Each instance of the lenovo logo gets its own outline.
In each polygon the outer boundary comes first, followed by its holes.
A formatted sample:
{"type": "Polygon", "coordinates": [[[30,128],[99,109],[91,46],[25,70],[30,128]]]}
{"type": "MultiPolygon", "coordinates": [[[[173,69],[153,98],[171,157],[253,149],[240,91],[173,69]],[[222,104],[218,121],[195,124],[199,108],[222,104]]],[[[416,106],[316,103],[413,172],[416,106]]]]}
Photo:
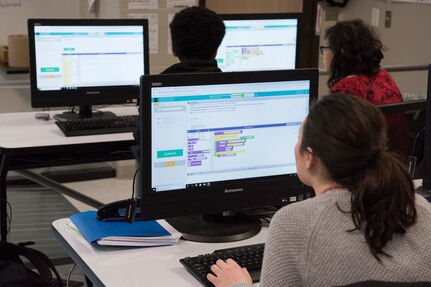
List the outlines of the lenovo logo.
{"type": "Polygon", "coordinates": [[[162,82],[152,82],[152,84],[151,82],[152,86],[162,86],[163,85],[162,82]]]}
{"type": "Polygon", "coordinates": [[[100,94],[100,91],[87,91],[86,94],[89,95],[93,95],[100,94]]]}
{"type": "Polygon", "coordinates": [[[244,191],[244,188],[236,188],[232,189],[226,189],[225,188],[224,193],[233,193],[240,192],[244,191]]]}

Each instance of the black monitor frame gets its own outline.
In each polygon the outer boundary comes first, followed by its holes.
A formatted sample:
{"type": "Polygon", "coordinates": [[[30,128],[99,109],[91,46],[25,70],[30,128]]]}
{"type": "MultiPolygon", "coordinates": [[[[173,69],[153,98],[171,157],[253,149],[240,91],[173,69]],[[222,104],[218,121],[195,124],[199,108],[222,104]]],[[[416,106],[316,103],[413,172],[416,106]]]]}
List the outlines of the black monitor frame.
{"type": "Polygon", "coordinates": [[[28,23],[30,71],[31,101],[32,108],[62,107],[69,106],[79,106],[83,109],[81,117],[91,116],[91,105],[102,105],[130,103],[139,98],[139,84],[131,86],[104,86],[82,87],[74,89],[48,90],[42,91],[37,88],[37,82],[35,46],[35,26],[110,26],[143,26],[143,42],[144,61],[143,66],[144,74],[149,74],[149,54],[148,19],[29,19],[28,23]]]}
{"type": "Polygon", "coordinates": [[[302,29],[302,17],[301,13],[253,13],[249,14],[243,13],[245,14],[220,14],[220,16],[224,21],[227,20],[263,20],[286,19],[296,19],[298,22],[296,40],[295,65],[295,69],[300,68],[299,61],[300,57],[299,57],[301,41],[302,29]]]}
{"type": "Polygon", "coordinates": [[[294,201],[299,195],[314,194],[311,188],[304,185],[297,176],[287,175],[274,176],[228,181],[201,188],[171,190],[164,192],[154,192],[151,185],[152,177],[152,148],[151,141],[152,129],[151,106],[151,88],[163,86],[241,83],[305,80],[310,80],[310,104],[317,99],[318,87],[318,69],[305,69],[303,70],[293,70],[242,72],[195,74],[150,75],[141,77],[141,92],[140,107],[142,132],[140,137],[141,149],[141,170],[139,174],[142,178],[142,185],[139,192],[141,199],[141,217],[146,220],[177,217],[187,215],[204,214],[261,207],[271,205],[281,206],[294,201]],[[225,192],[230,189],[236,192],[225,192]]]}
{"type": "Polygon", "coordinates": [[[423,157],[423,141],[426,112],[426,99],[421,99],[417,100],[412,100],[400,102],[399,103],[383,104],[377,106],[385,116],[397,113],[404,113],[406,124],[406,134],[407,138],[393,138],[388,140],[396,141],[401,140],[406,146],[406,150],[402,150],[396,151],[402,160],[406,161],[407,166],[412,176],[416,178],[422,173],[422,169],[420,168],[423,157]],[[417,165],[411,162],[413,156],[417,160],[417,165]]]}
{"type": "Polygon", "coordinates": [[[404,112],[420,110],[425,110],[426,108],[426,104],[427,100],[425,99],[422,99],[418,100],[414,100],[395,103],[378,105],[377,107],[385,114],[388,114],[400,112],[404,112]]]}
{"type": "Polygon", "coordinates": [[[428,68],[428,82],[427,87],[426,118],[425,127],[424,148],[423,171],[423,176],[422,189],[428,191],[427,194],[429,197],[431,193],[431,138],[431,63],[428,68]]]}

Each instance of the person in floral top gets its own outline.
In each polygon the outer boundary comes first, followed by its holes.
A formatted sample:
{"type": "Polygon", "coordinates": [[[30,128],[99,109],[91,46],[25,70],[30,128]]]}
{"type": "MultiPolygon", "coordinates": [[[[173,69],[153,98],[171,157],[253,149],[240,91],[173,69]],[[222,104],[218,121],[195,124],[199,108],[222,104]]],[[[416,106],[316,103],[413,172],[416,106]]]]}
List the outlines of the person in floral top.
{"type": "MultiPolygon", "coordinates": [[[[380,63],[384,56],[382,43],[374,30],[360,19],[344,21],[339,22],[327,30],[325,36],[325,44],[320,47],[320,52],[323,57],[324,66],[329,73],[328,85],[330,90],[330,94],[335,94],[340,93],[354,95],[366,100],[376,105],[398,103],[403,101],[401,93],[395,81],[387,71],[381,68],[380,63]]],[[[385,115],[388,128],[389,149],[404,155],[410,154],[406,120],[403,112],[399,112],[385,115]]]]}

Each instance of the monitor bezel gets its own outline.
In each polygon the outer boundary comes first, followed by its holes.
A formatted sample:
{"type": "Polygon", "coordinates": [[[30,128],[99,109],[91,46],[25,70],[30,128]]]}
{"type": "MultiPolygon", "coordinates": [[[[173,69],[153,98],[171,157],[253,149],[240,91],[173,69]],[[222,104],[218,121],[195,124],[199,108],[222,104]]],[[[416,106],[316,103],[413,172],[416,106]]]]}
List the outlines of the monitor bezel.
{"type": "Polygon", "coordinates": [[[267,20],[284,19],[282,20],[291,19],[296,19],[298,24],[296,34],[297,32],[296,39],[295,65],[295,69],[300,68],[299,62],[300,58],[299,56],[301,39],[300,38],[302,34],[302,17],[301,13],[295,13],[255,13],[233,14],[220,14],[220,17],[224,20],[222,21],[229,20],[267,20]]]}
{"type": "Polygon", "coordinates": [[[292,198],[307,192],[312,192],[311,188],[304,185],[296,175],[273,176],[262,178],[245,179],[225,182],[221,185],[214,184],[203,188],[184,189],[156,192],[152,191],[151,181],[152,177],[151,166],[152,162],[151,145],[152,123],[151,112],[151,86],[195,85],[283,81],[310,80],[310,104],[317,100],[318,88],[318,69],[304,69],[297,70],[259,71],[214,73],[190,74],[148,75],[141,77],[141,93],[140,106],[142,133],[140,137],[141,149],[141,169],[139,173],[142,183],[139,191],[141,199],[141,216],[145,219],[153,219],[168,218],[187,215],[210,213],[260,207],[270,205],[281,205],[289,203],[292,198]],[[225,192],[225,189],[236,190],[236,192],[225,192]],[[272,192],[266,192],[269,188],[272,192]]]}
{"type": "Polygon", "coordinates": [[[428,67],[427,86],[426,110],[425,128],[423,159],[423,174],[422,187],[429,192],[431,189],[431,63],[428,67]]]}
{"type": "Polygon", "coordinates": [[[144,57],[144,74],[149,74],[149,50],[148,19],[28,19],[29,56],[30,70],[31,107],[36,108],[74,106],[106,105],[130,103],[139,98],[139,85],[133,86],[105,86],[83,87],[67,90],[69,89],[42,91],[37,88],[36,57],[35,52],[35,26],[45,25],[46,26],[142,26],[144,33],[143,37],[144,57]]]}

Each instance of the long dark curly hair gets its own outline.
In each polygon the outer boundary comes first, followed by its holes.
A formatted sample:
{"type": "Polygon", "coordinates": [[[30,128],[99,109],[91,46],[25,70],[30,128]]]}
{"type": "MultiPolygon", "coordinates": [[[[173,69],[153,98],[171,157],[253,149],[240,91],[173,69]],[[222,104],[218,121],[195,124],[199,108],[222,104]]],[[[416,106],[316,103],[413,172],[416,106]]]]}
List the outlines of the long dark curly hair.
{"type": "Polygon", "coordinates": [[[339,22],[335,25],[331,27],[326,31],[325,38],[334,56],[330,64],[329,78],[327,83],[330,88],[341,79],[351,75],[364,75],[371,76],[376,74],[380,68],[380,63],[383,58],[383,45],[375,31],[368,25],[359,19],[339,22]]]}

